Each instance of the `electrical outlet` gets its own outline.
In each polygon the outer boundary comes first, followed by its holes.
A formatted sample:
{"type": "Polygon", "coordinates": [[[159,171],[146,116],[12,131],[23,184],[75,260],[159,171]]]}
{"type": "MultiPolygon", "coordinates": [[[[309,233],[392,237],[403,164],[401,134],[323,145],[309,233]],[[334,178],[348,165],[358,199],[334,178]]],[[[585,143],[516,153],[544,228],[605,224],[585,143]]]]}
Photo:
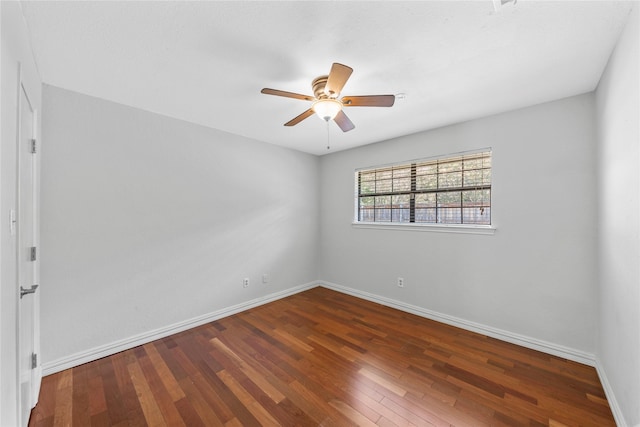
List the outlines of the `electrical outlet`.
{"type": "Polygon", "coordinates": [[[404,287],[404,279],[399,277],[397,280],[397,286],[400,287],[404,287]]]}
{"type": "Polygon", "coordinates": [[[263,282],[265,284],[269,282],[269,278],[270,279],[268,274],[266,273],[265,272],[262,276],[262,284],[263,282]]]}
{"type": "Polygon", "coordinates": [[[243,287],[246,288],[249,286],[249,282],[250,282],[249,278],[244,278],[242,284],[243,282],[243,287]]]}

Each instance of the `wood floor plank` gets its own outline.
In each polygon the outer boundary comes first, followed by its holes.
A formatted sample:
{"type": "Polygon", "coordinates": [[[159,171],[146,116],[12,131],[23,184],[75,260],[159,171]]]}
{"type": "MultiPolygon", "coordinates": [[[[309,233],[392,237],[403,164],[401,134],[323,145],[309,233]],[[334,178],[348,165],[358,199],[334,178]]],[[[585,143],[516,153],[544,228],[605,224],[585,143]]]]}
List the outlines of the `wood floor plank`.
{"type": "MultiPolygon", "coordinates": [[[[326,394],[322,393],[322,390],[315,386],[309,387],[309,384],[302,384],[296,380],[289,385],[294,395],[290,398],[294,399],[298,399],[309,406],[308,413],[318,421],[318,425],[344,425],[347,420],[342,414],[329,404],[326,394]]],[[[304,407],[300,403],[299,407],[304,407]]]]}
{"type": "Polygon", "coordinates": [[[145,349],[164,386],[174,402],[183,399],[185,396],[176,379],[153,343],[145,345],[145,349]]]}
{"type": "Polygon", "coordinates": [[[360,395],[358,398],[361,402],[365,404],[374,411],[380,416],[376,422],[378,424],[384,423],[387,425],[408,426],[412,425],[409,420],[405,418],[391,410],[380,402],[370,398],[369,396],[364,395],[360,395]]]}
{"type": "Polygon", "coordinates": [[[116,425],[123,422],[128,422],[127,406],[122,399],[122,392],[119,386],[113,367],[113,362],[123,355],[119,354],[112,358],[107,358],[96,361],[101,376],[108,417],[111,424],[116,425]]]}
{"type": "Polygon", "coordinates": [[[305,352],[309,352],[313,350],[313,347],[309,345],[282,329],[274,329],[273,334],[282,341],[283,341],[287,344],[298,348],[305,352]]]}
{"type": "Polygon", "coordinates": [[[225,370],[223,370],[217,373],[222,380],[229,388],[243,403],[243,404],[255,417],[259,421],[260,425],[267,426],[276,426],[280,425],[276,419],[252,396],[234,377],[225,370]]]}
{"type": "Polygon", "coordinates": [[[189,401],[186,397],[175,402],[174,404],[184,422],[184,424],[190,427],[205,427],[205,425],[189,401]]]}
{"type": "Polygon", "coordinates": [[[71,426],[87,427],[104,426],[277,426],[431,426],[570,426],[603,427],[616,426],[602,386],[594,368],[406,313],[324,288],[318,287],[77,367],[44,377],[39,402],[32,414],[30,427],[71,426]]]}
{"type": "Polygon", "coordinates": [[[362,369],[357,372],[365,377],[374,382],[380,386],[394,393],[399,396],[402,396],[406,395],[407,391],[404,387],[399,386],[396,382],[392,381],[391,379],[385,378],[370,371],[366,369],[362,369]]]}
{"type": "Polygon", "coordinates": [[[126,420],[130,427],[143,427],[147,425],[141,405],[137,395],[136,389],[132,381],[131,374],[128,368],[129,364],[146,358],[146,353],[140,351],[136,352],[130,351],[126,351],[117,354],[110,358],[110,359],[118,386],[123,405],[126,412],[126,420]],[[141,359],[136,358],[140,355],[141,359]]]}
{"type": "Polygon", "coordinates": [[[156,401],[149,385],[138,363],[130,363],[128,367],[132,382],[136,390],[141,407],[146,420],[149,425],[158,426],[163,426],[167,425],[162,414],[162,412],[156,401]]]}
{"type": "Polygon", "coordinates": [[[188,378],[183,378],[179,383],[184,391],[186,396],[186,398],[199,417],[206,426],[223,426],[224,424],[216,414],[216,413],[204,398],[202,394],[194,384],[192,380],[188,378]]]}
{"type": "MultiPolygon", "coordinates": [[[[354,423],[354,425],[361,426],[377,427],[374,421],[372,421],[366,417],[360,412],[356,410],[352,407],[346,403],[339,400],[333,400],[328,403],[342,413],[354,423]]],[[[380,418],[378,417],[375,421],[376,421],[380,418]]]]}
{"type": "Polygon", "coordinates": [[[201,373],[191,378],[196,388],[200,393],[205,402],[222,422],[225,423],[237,417],[242,416],[239,412],[243,409],[237,397],[228,393],[228,389],[216,374],[220,369],[215,370],[205,361],[199,361],[196,365],[201,373]]]}
{"type": "Polygon", "coordinates": [[[72,423],[76,425],[86,425],[90,423],[89,404],[89,398],[87,390],[88,385],[87,372],[86,366],[85,366],[73,371],[73,394],[72,398],[74,402],[72,412],[72,423]]]}
{"type": "Polygon", "coordinates": [[[211,341],[215,346],[221,350],[231,358],[239,369],[249,378],[268,396],[276,403],[282,401],[285,397],[278,389],[269,382],[267,375],[261,374],[237,354],[218,339],[214,337],[211,341]]]}
{"type": "Polygon", "coordinates": [[[107,413],[107,407],[102,378],[99,373],[99,370],[95,369],[96,365],[95,363],[86,364],[88,369],[87,372],[89,376],[88,382],[89,412],[91,417],[104,413],[107,413]]]}
{"type": "Polygon", "coordinates": [[[54,412],[54,427],[67,426],[72,424],[73,404],[73,372],[69,370],[62,373],[59,377],[56,390],[56,406],[54,412]]]}
{"type": "MultiPolygon", "coordinates": [[[[151,393],[167,425],[178,427],[187,427],[174,403],[175,402],[159,375],[153,363],[149,357],[139,359],[139,365],[151,393]]],[[[145,348],[146,353],[148,353],[145,348]]]]}
{"type": "Polygon", "coordinates": [[[418,407],[409,401],[402,401],[400,402],[391,398],[385,397],[381,402],[385,407],[399,415],[409,420],[413,424],[420,426],[424,426],[431,425],[439,427],[449,427],[452,425],[447,420],[440,418],[431,411],[423,408],[418,407]]]}
{"type": "Polygon", "coordinates": [[[221,390],[213,379],[218,379],[209,366],[200,361],[195,363],[184,353],[180,347],[175,347],[172,352],[188,372],[193,372],[190,376],[182,379],[179,383],[187,398],[193,405],[193,407],[205,423],[214,423],[210,425],[220,425],[232,418],[234,414],[227,404],[229,400],[233,401],[236,400],[232,394],[227,400],[227,390],[221,390]],[[219,390],[224,398],[220,398],[219,390]]]}

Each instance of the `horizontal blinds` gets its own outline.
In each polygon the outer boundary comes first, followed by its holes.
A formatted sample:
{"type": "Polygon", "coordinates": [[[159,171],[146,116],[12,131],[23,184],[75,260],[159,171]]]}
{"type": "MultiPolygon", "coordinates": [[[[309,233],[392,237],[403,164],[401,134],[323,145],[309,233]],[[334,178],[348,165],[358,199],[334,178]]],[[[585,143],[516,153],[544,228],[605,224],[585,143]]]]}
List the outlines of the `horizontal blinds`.
{"type": "Polygon", "coordinates": [[[465,153],[445,158],[419,160],[413,162],[357,171],[358,199],[358,222],[401,222],[463,224],[490,224],[491,194],[491,150],[481,152],[465,153]]]}

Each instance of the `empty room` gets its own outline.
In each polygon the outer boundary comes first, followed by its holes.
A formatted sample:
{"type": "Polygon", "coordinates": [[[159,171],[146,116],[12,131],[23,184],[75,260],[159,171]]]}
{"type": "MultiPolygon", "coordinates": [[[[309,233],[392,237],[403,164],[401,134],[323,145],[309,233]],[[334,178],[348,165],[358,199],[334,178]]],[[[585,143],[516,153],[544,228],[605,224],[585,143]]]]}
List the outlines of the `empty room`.
{"type": "Polygon", "coordinates": [[[0,1],[1,60],[0,68],[0,427],[80,426],[640,426],[640,1],[500,0],[448,1],[24,1],[0,1]]]}

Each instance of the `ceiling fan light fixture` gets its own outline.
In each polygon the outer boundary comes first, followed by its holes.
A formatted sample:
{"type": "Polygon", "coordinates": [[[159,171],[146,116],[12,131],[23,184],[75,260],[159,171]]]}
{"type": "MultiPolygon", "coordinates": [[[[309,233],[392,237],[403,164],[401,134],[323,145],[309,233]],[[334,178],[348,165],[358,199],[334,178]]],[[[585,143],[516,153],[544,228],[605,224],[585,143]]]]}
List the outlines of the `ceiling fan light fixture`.
{"type": "MultiPolygon", "coordinates": [[[[313,96],[268,88],[263,88],[260,93],[314,102],[309,108],[283,125],[289,127],[294,126],[311,116],[315,114],[327,123],[332,119],[344,133],[353,130],[355,126],[343,111],[343,107],[390,107],[394,105],[395,95],[374,95],[339,97],[342,90],[353,71],[351,67],[337,63],[333,63],[329,74],[316,77],[312,82],[313,96]]],[[[517,1],[515,0],[496,0],[500,1],[517,1]]]]}
{"type": "Polygon", "coordinates": [[[342,103],[335,99],[328,98],[324,98],[316,101],[312,106],[313,111],[319,116],[322,120],[327,121],[334,119],[339,112],[341,111],[342,107],[342,103]]]}

